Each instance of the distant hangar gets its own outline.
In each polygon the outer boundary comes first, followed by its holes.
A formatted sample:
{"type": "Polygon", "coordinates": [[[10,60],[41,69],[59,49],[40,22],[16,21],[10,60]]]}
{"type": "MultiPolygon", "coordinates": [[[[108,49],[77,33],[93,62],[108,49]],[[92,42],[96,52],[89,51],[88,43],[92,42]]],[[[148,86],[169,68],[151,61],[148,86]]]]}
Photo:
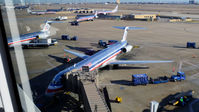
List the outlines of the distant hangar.
{"type": "Polygon", "coordinates": [[[128,15],[124,15],[123,18],[125,20],[148,20],[152,21],[157,19],[157,14],[132,14],[128,15]]]}

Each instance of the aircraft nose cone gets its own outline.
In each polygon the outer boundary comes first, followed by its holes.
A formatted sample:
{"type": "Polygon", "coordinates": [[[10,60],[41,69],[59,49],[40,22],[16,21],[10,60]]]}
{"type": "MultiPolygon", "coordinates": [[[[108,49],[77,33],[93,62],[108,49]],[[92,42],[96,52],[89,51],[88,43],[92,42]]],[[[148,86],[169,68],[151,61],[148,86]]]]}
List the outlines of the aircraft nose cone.
{"type": "Polygon", "coordinates": [[[45,95],[50,96],[52,96],[59,92],[63,90],[63,87],[62,86],[56,87],[58,86],[48,86],[48,88],[46,90],[45,95]]]}
{"type": "Polygon", "coordinates": [[[53,89],[51,89],[47,88],[45,94],[47,96],[53,96],[55,93],[53,89]]]}

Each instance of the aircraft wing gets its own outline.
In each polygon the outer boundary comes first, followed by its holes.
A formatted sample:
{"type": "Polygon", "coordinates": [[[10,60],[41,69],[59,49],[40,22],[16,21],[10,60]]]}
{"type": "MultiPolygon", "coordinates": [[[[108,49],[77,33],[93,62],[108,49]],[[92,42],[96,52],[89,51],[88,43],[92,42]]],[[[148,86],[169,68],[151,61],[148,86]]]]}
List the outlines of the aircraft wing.
{"type": "Polygon", "coordinates": [[[115,61],[108,63],[111,64],[143,64],[156,63],[170,63],[174,61],[169,61],[155,60],[115,60],[115,61]]]}
{"type": "Polygon", "coordinates": [[[89,57],[88,55],[81,53],[79,53],[65,49],[64,50],[64,51],[74,55],[83,59],[85,59],[89,57]]]}

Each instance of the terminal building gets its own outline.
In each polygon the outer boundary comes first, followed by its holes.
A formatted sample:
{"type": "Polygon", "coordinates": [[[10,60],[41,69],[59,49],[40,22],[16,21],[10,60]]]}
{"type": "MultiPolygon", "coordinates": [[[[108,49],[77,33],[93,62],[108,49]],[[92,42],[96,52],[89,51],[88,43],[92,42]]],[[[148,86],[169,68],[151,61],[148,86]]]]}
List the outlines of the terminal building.
{"type": "Polygon", "coordinates": [[[152,21],[157,19],[157,15],[155,14],[131,14],[129,15],[124,15],[122,18],[125,20],[147,20],[152,21]]]}
{"type": "Polygon", "coordinates": [[[95,12],[94,9],[82,9],[74,11],[74,13],[94,13],[95,12]]]}

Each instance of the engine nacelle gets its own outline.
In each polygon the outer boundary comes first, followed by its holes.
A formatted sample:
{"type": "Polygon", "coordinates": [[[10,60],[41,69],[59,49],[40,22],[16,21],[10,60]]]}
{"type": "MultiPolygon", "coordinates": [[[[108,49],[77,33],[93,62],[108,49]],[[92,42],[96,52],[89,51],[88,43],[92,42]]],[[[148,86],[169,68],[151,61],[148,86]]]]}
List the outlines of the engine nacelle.
{"type": "Polygon", "coordinates": [[[127,52],[132,51],[130,50],[134,47],[131,45],[127,45],[126,47],[122,48],[122,52],[126,53],[127,52]]]}

